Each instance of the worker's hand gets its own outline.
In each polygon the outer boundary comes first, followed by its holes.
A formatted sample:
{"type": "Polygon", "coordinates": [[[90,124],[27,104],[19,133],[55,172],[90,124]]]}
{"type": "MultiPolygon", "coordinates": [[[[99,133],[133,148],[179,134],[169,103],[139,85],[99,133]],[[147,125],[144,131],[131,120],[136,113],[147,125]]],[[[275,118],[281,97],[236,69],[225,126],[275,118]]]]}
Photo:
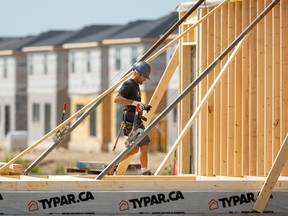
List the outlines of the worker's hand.
{"type": "Polygon", "coordinates": [[[147,113],[151,110],[152,106],[150,105],[145,105],[144,110],[148,111],[147,112],[147,113]]]}
{"type": "Polygon", "coordinates": [[[145,104],[141,103],[142,102],[136,101],[134,100],[132,104],[132,105],[137,106],[139,103],[139,107],[141,111],[142,110],[145,108],[145,104]]]}

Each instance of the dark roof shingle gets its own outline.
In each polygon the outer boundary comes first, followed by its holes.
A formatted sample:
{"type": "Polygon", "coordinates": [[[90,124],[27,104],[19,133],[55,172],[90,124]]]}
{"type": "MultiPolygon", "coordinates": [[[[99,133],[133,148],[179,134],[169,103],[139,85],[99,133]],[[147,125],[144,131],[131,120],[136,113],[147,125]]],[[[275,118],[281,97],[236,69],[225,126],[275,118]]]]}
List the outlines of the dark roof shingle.
{"type": "Polygon", "coordinates": [[[20,38],[7,38],[3,40],[0,40],[0,50],[9,50],[18,51],[22,49],[23,47],[28,45],[32,43],[32,42],[35,37],[36,36],[26,36],[28,37],[20,38]]]}
{"type": "Polygon", "coordinates": [[[122,27],[123,28],[113,35],[105,39],[113,39],[132,38],[138,37],[143,38],[158,38],[160,35],[165,33],[169,28],[173,26],[176,21],[177,23],[178,17],[178,16],[177,12],[173,12],[173,13],[155,20],[141,20],[133,22],[131,22],[126,25],[122,27]]]}

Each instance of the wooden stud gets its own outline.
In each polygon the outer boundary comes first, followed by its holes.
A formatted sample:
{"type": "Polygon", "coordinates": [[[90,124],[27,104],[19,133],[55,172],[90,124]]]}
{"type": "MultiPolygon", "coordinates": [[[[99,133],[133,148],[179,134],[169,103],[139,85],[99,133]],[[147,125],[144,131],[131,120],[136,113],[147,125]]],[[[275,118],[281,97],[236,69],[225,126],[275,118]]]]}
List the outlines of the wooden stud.
{"type": "MultiPolygon", "coordinates": [[[[242,132],[241,130],[242,136],[242,167],[243,171],[242,175],[249,175],[249,44],[250,43],[246,42],[243,44],[242,55],[242,132]]],[[[249,1],[243,1],[242,12],[243,13],[242,18],[242,24],[243,22],[242,30],[244,30],[249,24],[249,1]]]]}
{"type": "MultiPolygon", "coordinates": [[[[230,176],[234,175],[234,143],[235,138],[234,137],[234,130],[235,126],[234,117],[234,112],[235,106],[234,101],[235,95],[234,91],[235,81],[235,61],[236,60],[232,61],[229,67],[228,76],[228,84],[227,88],[228,94],[227,100],[228,98],[227,106],[228,104],[227,111],[227,168],[228,173],[226,173],[230,176]]],[[[235,3],[229,3],[228,6],[228,31],[229,43],[235,39],[235,3]]]]}
{"type": "MultiPolygon", "coordinates": [[[[220,151],[220,175],[227,175],[227,162],[228,164],[227,157],[227,97],[228,93],[227,86],[227,78],[228,78],[227,74],[225,74],[221,81],[220,90],[220,102],[221,106],[220,113],[221,118],[220,125],[220,132],[221,130],[220,139],[220,144],[221,142],[220,151]]],[[[224,6],[223,7],[221,11],[221,36],[222,52],[228,45],[227,43],[228,39],[228,4],[224,6]]],[[[225,57],[222,61],[222,62],[226,62],[228,57],[225,57]]]]}
{"type": "MultiPolygon", "coordinates": [[[[206,171],[208,176],[212,176],[213,174],[213,160],[214,162],[213,154],[214,150],[213,145],[213,136],[214,126],[213,122],[215,113],[214,110],[214,102],[213,97],[208,98],[207,109],[208,107],[207,114],[207,141],[206,146],[207,144],[206,153],[206,157],[207,163],[206,161],[207,166],[206,171]]],[[[215,36],[214,29],[214,18],[213,16],[207,19],[207,49],[207,54],[208,64],[209,64],[213,61],[215,52],[214,49],[214,34],[215,36]]],[[[214,76],[215,70],[213,70],[207,77],[207,88],[210,88],[214,80],[214,76]]],[[[211,8],[207,11],[210,12],[211,8]]]]}
{"type": "MultiPolygon", "coordinates": [[[[214,130],[213,137],[213,150],[214,148],[213,155],[213,175],[220,175],[220,133],[221,135],[220,126],[221,117],[220,114],[220,86],[219,86],[215,89],[214,94],[214,99],[213,97],[214,103],[214,113],[213,126],[214,130]]],[[[220,55],[221,51],[221,10],[217,10],[219,11],[216,11],[214,17],[215,21],[214,26],[214,41],[215,39],[214,48],[215,52],[214,53],[214,58],[215,58],[220,55]]],[[[216,78],[219,73],[221,69],[221,64],[218,64],[215,68],[214,76],[214,80],[216,78]]]]}
{"type": "MultiPolygon", "coordinates": [[[[281,60],[280,77],[280,117],[281,121],[280,126],[280,140],[283,140],[285,136],[288,131],[288,90],[287,86],[288,80],[288,39],[287,41],[288,35],[288,2],[286,1],[281,1],[280,4],[281,12],[280,10],[281,18],[281,33],[280,37],[281,45],[280,51],[281,53],[280,62],[281,60]]],[[[288,175],[288,164],[286,164],[283,171],[283,175],[288,175]]]]}
{"type": "Polygon", "coordinates": [[[280,113],[280,5],[278,5],[280,4],[276,5],[272,11],[273,15],[272,22],[272,31],[273,43],[272,68],[273,66],[272,75],[272,111],[273,109],[272,118],[272,161],[274,161],[277,155],[280,148],[280,113]]]}
{"type": "MultiPolygon", "coordinates": [[[[249,132],[250,130],[249,137],[249,175],[256,175],[257,159],[257,121],[256,115],[257,117],[257,108],[256,104],[257,98],[257,85],[256,87],[257,79],[257,65],[255,64],[256,60],[257,50],[256,44],[257,44],[256,30],[255,28],[251,30],[249,44],[249,63],[250,61],[249,68],[249,112],[249,132]]],[[[253,20],[256,18],[257,14],[256,1],[252,0],[250,0],[250,19],[253,20]]]]}
{"type": "MultiPolygon", "coordinates": [[[[235,107],[234,108],[234,159],[234,176],[241,176],[243,175],[242,168],[243,170],[242,163],[242,146],[243,142],[242,141],[241,131],[242,127],[242,50],[240,50],[237,55],[235,59],[235,71],[234,84],[235,82],[234,90],[235,94],[234,103],[235,107]]],[[[235,21],[235,35],[238,36],[242,31],[242,2],[236,2],[235,5],[235,17],[238,17],[235,21]]]]}
{"type": "MultiPolygon", "coordinates": [[[[265,30],[264,28],[265,33],[264,54],[265,59],[264,78],[265,89],[264,96],[264,134],[265,138],[264,147],[265,145],[264,152],[265,157],[264,166],[264,175],[267,175],[272,165],[272,112],[273,114],[272,107],[272,52],[273,54],[272,46],[273,42],[272,41],[272,12],[271,12],[266,15],[264,22],[265,20],[265,30]]],[[[271,4],[271,0],[266,0],[265,5],[271,4]]]]}
{"type": "MultiPolygon", "coordinates": [[[[198,161],[199,159],[198,175],[206,175],[206,165],[207,167],[206,160],[206,151],[207,151],[206,147],[207,139],[206,135],[207,125],[207,111],[208,109],[206,104],[199,116],[199,120],[198,151],[199,151],[198,156],[199,156],[198,161]]],[[[199,67],[200,71],[203,71],[207,66],[207,33],[206,35],[207,29],[207,21],[203,21],[200,26],[200,28],[199,43],[201,48],[199,50],[199,67]]],[[[202,100],[207,90],[207,77],[205,77],[201,82],[199,85],[199,100],[202,100]]],[[[207,9],[201,9],[200,12],[200,17],[204,17],[207,12],[207,9]]]]}
{"type": "MultiPolygon", "coordinates": [[[[264,165],[265,161],[264,150],[264,141],[265,143],[264,134],[264,72],[264,66],[265,62],[264,57],[264,20],[261,20],[256,27],[257,29],[257,175],[262,176],[264,176],[264,165]]],[[[257,1],[257,10],[259,11],[263,11],[264,7],[264,1],[257,1]]]]}

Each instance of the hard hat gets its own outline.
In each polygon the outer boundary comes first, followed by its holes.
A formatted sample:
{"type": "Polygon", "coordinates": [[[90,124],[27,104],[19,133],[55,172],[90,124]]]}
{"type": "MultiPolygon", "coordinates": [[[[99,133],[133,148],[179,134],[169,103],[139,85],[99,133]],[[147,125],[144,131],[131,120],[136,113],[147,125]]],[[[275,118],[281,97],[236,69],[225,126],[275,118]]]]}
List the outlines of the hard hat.
{"type": "Polygon", "coordinates": [[[133,70],[137,71],[139,74],[147,79],[150,79],[150,75],[149,77],[151,70],[151,68],[149,64],[144,61],[142,61],[135,63],[133,66],[133,70]]]}

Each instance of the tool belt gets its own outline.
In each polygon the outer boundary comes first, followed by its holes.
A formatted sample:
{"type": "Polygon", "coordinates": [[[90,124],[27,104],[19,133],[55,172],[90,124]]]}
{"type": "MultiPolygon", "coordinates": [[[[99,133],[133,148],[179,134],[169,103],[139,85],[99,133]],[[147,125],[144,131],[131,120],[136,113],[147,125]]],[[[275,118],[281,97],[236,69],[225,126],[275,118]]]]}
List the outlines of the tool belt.
{"type": "Polygon", "coordinates": [[[131,111],[129,111],[129,109],[127,110],[125,110],[124,109],[122,118],[123,122],[123,134],[127,137],[132,130],[133,124],[133,119],[135,114],[131,111]]]}

